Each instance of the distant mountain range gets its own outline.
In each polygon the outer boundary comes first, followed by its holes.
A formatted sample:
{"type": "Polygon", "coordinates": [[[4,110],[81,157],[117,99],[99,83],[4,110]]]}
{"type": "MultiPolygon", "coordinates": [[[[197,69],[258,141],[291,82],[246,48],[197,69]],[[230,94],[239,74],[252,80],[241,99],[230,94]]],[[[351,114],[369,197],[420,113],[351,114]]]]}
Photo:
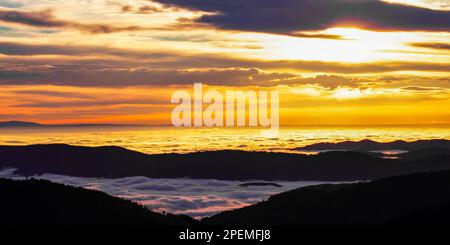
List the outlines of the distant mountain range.
{"type": "MultiPolygon", "coordinates": [[[[425,148],[412,151],[400,155],[401,159],[385,159],[364,153],[348,151],[342,152],[328,152],[310,156],[297,154],[258,152],[231,151],[202,152],[187,154],[170,154],[148,155],[118,147],[83,147],[57,144],[55,145],[8,146],[0,146],[0,167],[10,167],[19,169],[19,173],[30,176],[31,175],[49,173],[81,177],[96,177],[117,178],[135,176],[144,176],[152,178],[182,178],[232,180],[265,180],[269,181],[284,180],[347,181],[369,180],[401,175],[424,172],[450,170],[450,148],[425,148]]],[[[433,147],[435,141],[431,141],[433,147]]],[[[425,141],[421,145],[426,146],[425,141]]]]}
{"type": "Polygon", "coordinates": [[[306,187],[273,196],[267,201],[240,209],[223,213],[203,220],[205,224],[224,225],[234,224],[245,225],[369,225],[394,224],[450,224],[450,171],[445,172],[427,173],[383,179],[367,183],[336,185],[329,185],[306,187]]]}
{"type": "Polygon", "coordinates": [[[0,122],[0,128],[3,127],[54,127],[85,127],[104,126],[144,126],[146,125],[130,124],[41,124],[33,122],[17,121],[3,121],[5,122],[0,122]]]}
{"type": "Polygon", "coordinates": [[[319,143],[297,148],[293,150],[306,151],[321,151],[340,150],[363,151],[370,151],[397,150],[410,151],[417,150],[427,148],[450,148],[450,140],[423,140],[408,142],[400,140],[392,142],[381,143],[370,140],[354,141],[348,141],[336,143],[319,143]]]}
{"type": "Polygon", "coordinates": [[[32,122],[16,121],[3,121],[5,122],[0,122],[0,127],[33,127],[44,126],[44,125],[32,122]]]}
{"type": "Polygon", "coordinates": [[[17,181],[4,179],[0,179],[0,194],[1,198],[0,207],[0,224],[62,225],[77,225],[81,224],[98,225],[178,225],[195,224],[194,220],[185,216],[164,215],[155,213],[150,211],[146,208],[135,203],[118,198],[110,196],[101,192],[66,186],[42,180],[27,180],[17,181]]]}

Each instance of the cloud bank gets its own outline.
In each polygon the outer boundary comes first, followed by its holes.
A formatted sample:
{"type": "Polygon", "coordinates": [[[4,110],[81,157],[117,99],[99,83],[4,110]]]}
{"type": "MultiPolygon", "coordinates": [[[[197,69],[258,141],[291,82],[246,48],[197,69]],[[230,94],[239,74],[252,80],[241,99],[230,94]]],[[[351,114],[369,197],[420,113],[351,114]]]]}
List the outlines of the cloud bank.
{"type": "MultiPolygon", "coordinates": [[[[237,86],[266,86],[309,84],[323,84],[327,87],[337,87],[341,81],[341,85],[347,85],[348,79],[335,79],[337,76],[321,76],[311,82],[311,79],[304,79],[299,75],[303,72],[316,72],[347,75],[347,74],[381,73],[401,71],[426,71],[449,72],[450,68],[447,63],[438,62],[388,61],[352,63],[298,60],[264,60],[229,57],[225,55],[203,53],[190,55],[167,51],[145,51],[134,49],[125,49],[102,46],[35,44],[0,42],[0,54],[6,55],[0,60],[0,85],[8,85],[43,84],[90,87],[136,86],[147,85],[175,85],[191,84],[196,81],[212,85],[237,86]]],[[[445,49],[445,44],[414,44],[425,47],[445,49]]]]}
{"type": "MultiPolygon", "coordinates": [[[[34,177],[47,180],[57,183],[97,190],[119,197],[131,200],[139,203],[154,211],[188,215],[197,218],[204,218],[228,210],[240,208],[262,201],[275,194],[304,186],[321,184],[321,182],[279,182],[284,186],[280,188],[268,186],[266,187],[239,187],[244,182],[234,181],[204,180],[178,179],[152,179],[144,177],[133,177],[118,179],[105,179],[81,178],[49,174],[34,177]]],[[[0,178],[23,178],[14,174],[15,169],[4,169],[0,171],[0,178]]]]}
{"type": "Polygon", "coordinates": [[[25,11],[4,9],[0,9],[0,21],[10,23],[23,25],[40,28],[60,28],[73,29],[88,33],[95,34],[105,34],[128,31],[136,31],[147,30],[149,29],[139,26],[118,26],[103,24],[83,24],[78,22],[61,20],[55,17],[51,10],[37,11],[25,11]]]}
{"type": "Polygon", "coordinates": [[[354,26],[372,30],[391,31],[403,30],[408,31],[450,31],[450,11],[433,10],[419,7],[388,3],[376,0],[280,0],[275,3],[271,0],[253,0],[241,1],[237,0],[221,1],[186,0],[155,0],[158,2],[170,6],[175,6],[195,10],[199,10],[211,13],[200,17],[194,22],[209,24],[224,29],[283,34],[288,34],[298,31],[306,31],[321,30],[338,26],[354,26]]]}

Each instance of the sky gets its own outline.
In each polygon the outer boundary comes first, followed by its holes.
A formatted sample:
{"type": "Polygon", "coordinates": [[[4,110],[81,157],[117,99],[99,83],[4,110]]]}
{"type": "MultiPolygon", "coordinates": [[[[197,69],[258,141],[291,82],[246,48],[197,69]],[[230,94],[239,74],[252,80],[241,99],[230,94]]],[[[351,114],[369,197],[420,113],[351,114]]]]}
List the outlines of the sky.
{"type": "Polygon", "coordinates": [[[0,120],[19,120],[46,123],[95,123],[168,124],[174,105],[169,103],[173,92],[182,89],[191,90],[194,82],[203,82],[207,90],[280,90],[280,119],[282,125],[367,125],[404,124],[433,125],[450,124],[450,7],[450,0],[249,0],[245,1],[165,0],[0,0],[0,120]]]}

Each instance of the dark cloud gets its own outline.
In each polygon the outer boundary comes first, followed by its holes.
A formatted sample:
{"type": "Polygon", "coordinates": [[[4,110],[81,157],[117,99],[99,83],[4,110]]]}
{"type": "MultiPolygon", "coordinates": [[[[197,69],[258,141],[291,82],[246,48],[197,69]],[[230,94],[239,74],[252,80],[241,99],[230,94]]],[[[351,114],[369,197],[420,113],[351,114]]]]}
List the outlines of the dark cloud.
{"type": "Polygon", "coordinates": [[[281,0],[277,1],[269,0],[238,0],[216,1],[192,0],[155,0],[166,5],[204,11],[212,13],[201,17],[194,21],[198,23],[210,24],[220,28],[226,29],[284,34],[291,34],[297,31],[321,30],[337,26],[353,26],[375,30],[392,31],[396,30],[450,31],[450,12],[397,4],[391,4],[378,0],[281,0]]]}
{"type": "Polygon", "coordinates": [[[153,36],[155,39],[164,41],[185,42],[203,43],[207,43],[214,46],[224,48],[230,48],[251,49],[263,49],[263,47],[259,45],[257,41],[253,40],[246,40],[220,37],[209,35],[194,33],[182,34],[178,34],[164,33],[163,35],[153,36]]]}
{"type": "MultiPolygon", "coordinates": [[[[83,64],[70,64],[59,65],[55,64],[44,66],[29,65],[2,66],[0,62],[0,85],[53,85],[68,86],[91,87],[116,87],[139,86],[154,86],[187,85],[197,82],[202,82],[209,85],[228,86],[253,86],[268,87],[280,85],[304,85],[308,84],[320,86],[325,88],[334,89],[340,86],[351,87],[363,87],[370,83],[386,83],[382,80],[378,81],[363,79],[357,79],[344,75],[321,75],[314,77],[303,77],[296,73],[284,72],[273,72],[252,68],[198,68],[200,69],[171,67],[164,68],[150,67],[133,67],[106,65],[93,65],[89,63],[83,64]]],[[[403,84],[412,84],[409,80],[403,84]]],[[[424,82],[417,82],[417,84],[427,84],[424,82]]],[[[450,69],[447,65],[447,70],[450,69]]],[[[399,87],[406,87],[402,85],[399,87]]]]}
{"type": "Polygon", "coordinates": [[[279,60],[267,61],[255,59],[242,59],[219,54],[198,54],[194,55],[165,52],[157,52],[96,46],[44,45],[0,42],[0,54],[5,55],[0,62],[0,84],[47,84],[81,86],[127,86],[150,85],[188,84],[198,81],[215,85],[230,85],[238,86],[253,85],[264,86],[300,84],[319,84],[324,87],[333,88],[341,85],[354,86],[356,81],[348,81],[339,76],[320,76],[314,79],[302,78],[297,75],[301,72],[313,72],[341,74],[382,73],[396,71],[450,71],[450,66],[445,63],[397,61],[385,62],[351,63],[293,60],[279,60]],[[73,59],[62,58],[57,56],[69,56],[73,59]],[[281,70],[285,72],[273,72],[281,70]]]}
{"type": "Polygon", "coordinates": [[[292,36],[303,38],[321,39],[342,40],[347,40],[347,39],[340,35],[326,34],[312,34],[299,32],[297,33],[292,33],[292,36]]]}
{"type": "Polygon", "coordinates": [[[406,87],[400,88],[404,90],[415,91],[419,91],[417,92],[424,91],[440,91],[445,90],[445,88],[435,87],[425,87],[409,86],[411,87],[406,87]]]}
{"type": "Polygon", "coordinates": [[[130,5],[125,5],[121,6],[121,11],[125,13],[145,14],[159,13],[165,11],[163,8],[161,8],[153,6],[146,5],[138,7],[134,7],[130,5]]]}
{"type": "Polygon", "coordinates": [[[80,57],[82,56],[103,55],[134,59],[146,59],[144,58],[161,59],[172,57],[176,55],[169,52],[147,52],[138,50],[114,48],[110,47],[101,46],[73,45],[31,44],[7,42],[0,42],[0,54],[15,56],[51,55],[59,55],[76,56],[80,57]]]}
{"type": "Polygon", "coordinates": [[[47,10],[38,12],[32,11],[34,12],[25,12],[17,10],[0,10],[0,20],[6,22],[16,23],[26,25],[38,27],[63,27],[68,24],[66,22],[55,19],[50,10],[47,10]]]}
{"type": "Polygon", "coordinates": [[[107,87],[114,86],[164,85],[179,84],[191,84],[195,82],[201,82],[212,85],[249,86],[253,85],[264,86],[275,86],[284,82],[289,83],[289,79],[294,78],[299,76],[293,74],[265,73],[256,69],[206,69],[196,70],[174,69],[119,68],[103,67],[75,66],[54,66],[46,70],[41,70],[31,69],[26,71],[23,69],[16,71],[11,70],[5,71],[0,70],[0,84],[50,84],[55,85],[107,87]]]}
{"type": "Polygon", "coordinates": [[[13,93],[19,96],[30,95],[42,95],[52,97],[68,98],[87,99],[95,99],[95,97],[81,93],[77,92],[63,92],[59,91],[39,90],[18,90],[13,93]]]}
{"type": "Polygon", "coordinates": [[[98,101],[92,100],[94,101],[80,101],[74,102],[70,101],[64,102],[35,102],[19,104],[13,105],[12,107],[36,108],[60,108],[77,107],[100,106],[126,105],[151,105],[156,104],[151,101],[136,101],[132,100],[126,101],[117,100],[117,101],[112,100],[110,101],[98,101]]]}
{"type": "MultiPolygon", "coordinates": [[[[277,63],[262,64],[257,61],[250,62],[241,68],[229,68],[238,66],[227,65],[234,62],[230,61],[207,60],[194,65],[199,68],[189,67],[191,60],[187,58],[183,63],[186,68],[176,68],[182,64],[170,64],[170,62],[161,62],[157,61],[139,64],[132,66],[124,60],[122,65],[100,60],[77,61],[73,63],[57,64],[62,61],[56,60],[50,63],[44,60],[43,64],[37,65],[37,60],[33,59],[20,64],[9,65],[7,61],[0,63],[0,84],[7,85],[44,84],[75,86],[116,87],[147,85],[191,84],[195,82],[202,82],[213,85],[245,86],[249,85],[266,86],[301,84],[320,84],[325,87],[335,87],[341,85],[353,86],[353,82],[349,84],[347,80],[332,76],[319,79],[301,79],[298,74],[286,72],[271,72],[264,69],[246,68],[244,67],[266,67],[281,66],[277,63]],[[210,68],[219,65],[224,68],[210,68]]],[[[303,60],[303,65],[299,65],[299,70],[319,71],[323,70],[334,71],[342,74],[349,73],[380,73],[395,70],[436,70],[449,71],[450,67],[446,65],[411,63],[395,63],[375,64],[371,63],[359,64],[352,64],[326,63],[318,64],[303,60]]],[[[284,68],[291,67],[289,61],[284,68]]]]}
{"type": "Polygon", "coordinates": [[[130,5],[125,5],[121,6],[122,13],[123,12],[129,12],[133,11],[133,7],[130,5]]]}
{"type": "Polygon", "coordinates": [[[137,13],[142,14],[146,14],[157,13],[163,11],[163,10],[157,7],[151,6],[142,6],[138,8],[137,13]]]}
{"type": "Polygon", "coordinates": [[[37,11],[22,11],[14,10],[0,9],[0,21],[11,23],[24,25],[33,27],[44,28],[64,28],[75,29],[80,31],[89,33],[94,34],[105,34],[118,32],[131,31],[137,31],[148,30],[148,28],[137,26],[115,26],[103,24],[84,24],[76,22],[70,21],[60,20],[54,16],[51,10],[37,11]]]}
{"type": "Polygon", "coordinates": [[[423,48],[439,50],[444,51],[450,51],[450,43],[430,43],[424,42],[426,43],[411,43],[410,46],[418,48],[423,48]]]}
{"type": "Polygon", "coordinates": [[[319,75],[319,76],[308,78],[302,78],[296,83],[299,84],[311,84],[320,86],[326,88],[334,89],[340,86],[353,87],[357,86],[363,83],[357,79],[353,79],[341,76],[333,75],[319,75]]]}

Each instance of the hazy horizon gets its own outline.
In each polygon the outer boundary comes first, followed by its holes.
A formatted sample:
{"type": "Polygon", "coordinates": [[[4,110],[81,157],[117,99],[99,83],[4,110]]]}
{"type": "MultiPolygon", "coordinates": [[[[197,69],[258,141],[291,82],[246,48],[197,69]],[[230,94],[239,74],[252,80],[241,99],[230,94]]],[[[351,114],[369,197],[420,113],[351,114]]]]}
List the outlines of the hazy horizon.
{"type": "Polygon", "coordinates": [[[269,138],[261,136],[259,128],[175,128],[170,126],[162,127],[130,126],[132,127],[24,127],[13,129],[0,127],[0,145],[16,145],[49,144],[57,143],[84,146],[103,146],[112,145],[151,154],[162,153],[186,153],[199,151],[222,150],[239,150],[285,152],[296,152],[292,150],[297,147],[302,147],[310,144],[326,142],[356,141],[368,139],[381,142],[386,142],[400,140],[410,141],[436,139],[450,139],[450,127],[432,127],[428,126],[416,127],[361,127],[347,126],[335,127],[331,126],[327,127],[316,126],[312,127],[281,127],[277,138],[269,138]]]}

